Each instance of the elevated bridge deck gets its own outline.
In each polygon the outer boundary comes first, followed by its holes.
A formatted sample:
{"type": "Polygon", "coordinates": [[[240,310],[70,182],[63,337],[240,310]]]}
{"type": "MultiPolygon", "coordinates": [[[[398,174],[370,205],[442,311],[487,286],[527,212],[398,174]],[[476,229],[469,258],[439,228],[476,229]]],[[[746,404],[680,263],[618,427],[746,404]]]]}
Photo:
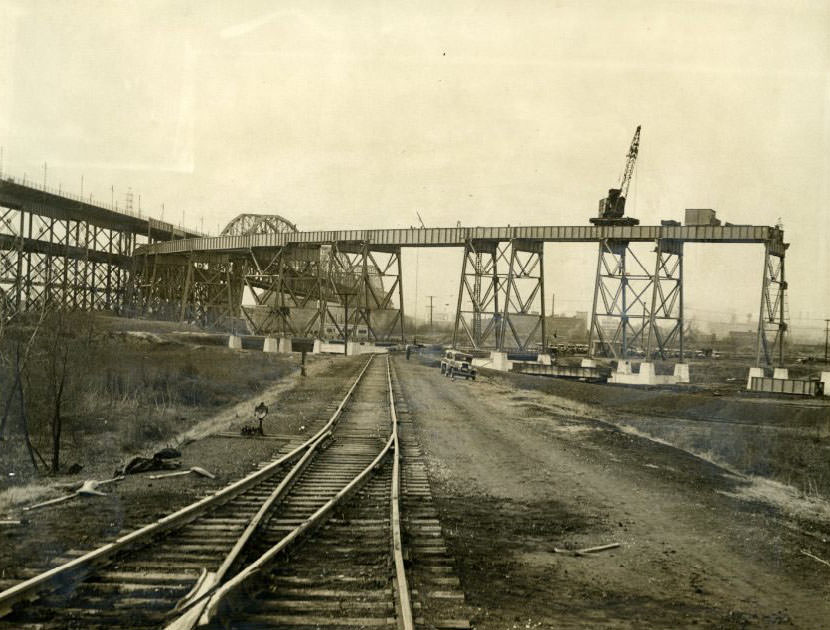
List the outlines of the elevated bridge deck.
{"type": "Polygon", "coordinates": [[[276,248],[291,244],[314,244],[360,242],[368,242],[373,247],[463,247],[471,240],[504,242],[519,239],[544,242],[599,242],[608,239],[636,242],[651,242],[662,239],[709,243],[767,243],[773,252],[782,256],[786,247],[783,241],[783,231],[774,227],[745,225],[709,226],[700,225],[678,226],[588,226],[536,226],[427,228],[313,231],[276,234],[262,234],[183,239],[153,244],[146,248],[138,248],[135,254],[171,254],[187,252],[243,252],[258,248],[276,248]]]}

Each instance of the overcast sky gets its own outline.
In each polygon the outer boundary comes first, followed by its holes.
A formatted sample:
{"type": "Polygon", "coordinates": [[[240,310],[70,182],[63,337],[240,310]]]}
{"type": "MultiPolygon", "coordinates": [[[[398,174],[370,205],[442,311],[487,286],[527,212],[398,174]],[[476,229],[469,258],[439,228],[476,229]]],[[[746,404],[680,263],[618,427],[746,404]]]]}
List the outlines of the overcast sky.
{"type": "MultiPolygon", "coordinates": [[[[795,326],[823,328],[820,318],[830,317],[830,11],[826,2],[769,1],[677,2],[560,1],[432,2],[178,2],[142,0],[115,2],[0,1],[0,142],[6,174],[42,179],[46,161],[48,183],[78,192],[83,174],[85,193],[109,201],[111,184],[122,201],[129,186],[142,197],[142,209],[171,220],[214,232],[240,212],[279,213],[306,229],[417,226],[416,210],[428,225],[585,224],[605,191],[618,181],[635,126],[643,125],[641,151],[628,212],[646,224],[682,216],[684,207],[712,207],[725,222],[773,225],[781,218],[788,242],[789,309],[795,326]]],[[[761,246],[692,246],[687,247],[686,285],[689,316],[714,319],[758,317],[762,266],[761,246]]],[[[546,246],[547,293],[557,292],[557,310],[590,310],[596,246],[546,246]]],[[[461,252],[418,253],[418,315],[423,315],[427,294],[438,295],[439,308],[455,299],[461,252]]],[[[415,253],[404,256],[408,310],[415,307],[415,253]]]]}

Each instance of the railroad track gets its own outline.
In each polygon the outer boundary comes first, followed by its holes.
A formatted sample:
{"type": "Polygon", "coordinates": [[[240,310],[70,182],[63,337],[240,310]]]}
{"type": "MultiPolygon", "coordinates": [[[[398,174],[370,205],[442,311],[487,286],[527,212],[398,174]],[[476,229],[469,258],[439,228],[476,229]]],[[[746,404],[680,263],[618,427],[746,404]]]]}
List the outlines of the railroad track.
{"type": "MultiPolygon", "coordinates": [[[[387,359],[370,358],[326,425],[308,441],[285,454],[256,473],[175,514],[0,593],[0,628],[166,628],[173,630],[203,626],[229,628],[300,627],[379,627],[414,628],[415,621],[406,572],[400,513],[401,453],[393,385],[393,368],[387,359]]],[[[434,522],[404,521],[407,532],[413,527],[433,540],[440,527],[432,514],[434,522]]],[[[465,620],[442,620],[427,625],[451,628],[469,627],[465,620]]],[[[413,477],[407,468],[403,483],[423,487],[422,470],[413,477]]],[[[443,558],[438,578],[452,581],[450,560],[443,558]]],[[[419,625],[425,624],[423,610],[444,610],[415,603],[419,625]]],[[[422,598],[446,597],[446,590],[415,594],[422,598]]],[[[464,601],[458,590],[452,598],[464,601]]]]}

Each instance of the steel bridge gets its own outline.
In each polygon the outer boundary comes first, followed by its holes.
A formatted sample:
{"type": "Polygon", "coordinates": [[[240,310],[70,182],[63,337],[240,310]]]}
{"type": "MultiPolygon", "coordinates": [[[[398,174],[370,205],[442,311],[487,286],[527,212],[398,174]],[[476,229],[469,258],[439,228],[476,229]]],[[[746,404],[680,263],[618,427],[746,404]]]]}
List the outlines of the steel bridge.
{"type": "Polygon", "coordinates": [[[598,251],[589,344],[592,354],[626,358],[634,348],[665,358],[683,347],[683,250],[686,243],[760,244],[764,249],[757,341],[757,363],[783,362],[786,288],[784,261],[787,248],[782,230],[775,227],[744,225],[604,225],[425,228],[364,230],[300,231],[289,221],[276,215],[240,215],[217,237],[207,237],[146,217],[139,217],[7,180],[0,180],[0,299],[5,312],[27,311],[49,305],[88,309],[106,309],[190,321],[231,330],[247,329],[258,334],[327,338],[362,329],[370,340],[405,339],[401,255],[402,248],[456,247],[463,250],[453,341],[458,347],[532,350],[547,341],[544,293],[544,243],[596,242],[598,251]],[[653,243],[653,256],[636,255],[631,244],[653,243]],[[254,304],[243,305],[246,295],[254,304]]]}

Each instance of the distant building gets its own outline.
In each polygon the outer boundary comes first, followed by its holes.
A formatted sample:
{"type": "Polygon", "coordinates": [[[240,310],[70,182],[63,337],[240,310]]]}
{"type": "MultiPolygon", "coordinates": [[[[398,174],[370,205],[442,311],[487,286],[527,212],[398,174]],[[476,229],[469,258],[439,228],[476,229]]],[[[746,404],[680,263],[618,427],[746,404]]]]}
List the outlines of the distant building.
{"type": "Polygon", "coordinates": [[[588,335],[587,321],[588,317],[586,312],[578,312],[573,316],[552,315],[546,318],[546,324],[547,334],[550,340],[555,339],[559,341],[583,342],[587,341],[588,335]]]}

